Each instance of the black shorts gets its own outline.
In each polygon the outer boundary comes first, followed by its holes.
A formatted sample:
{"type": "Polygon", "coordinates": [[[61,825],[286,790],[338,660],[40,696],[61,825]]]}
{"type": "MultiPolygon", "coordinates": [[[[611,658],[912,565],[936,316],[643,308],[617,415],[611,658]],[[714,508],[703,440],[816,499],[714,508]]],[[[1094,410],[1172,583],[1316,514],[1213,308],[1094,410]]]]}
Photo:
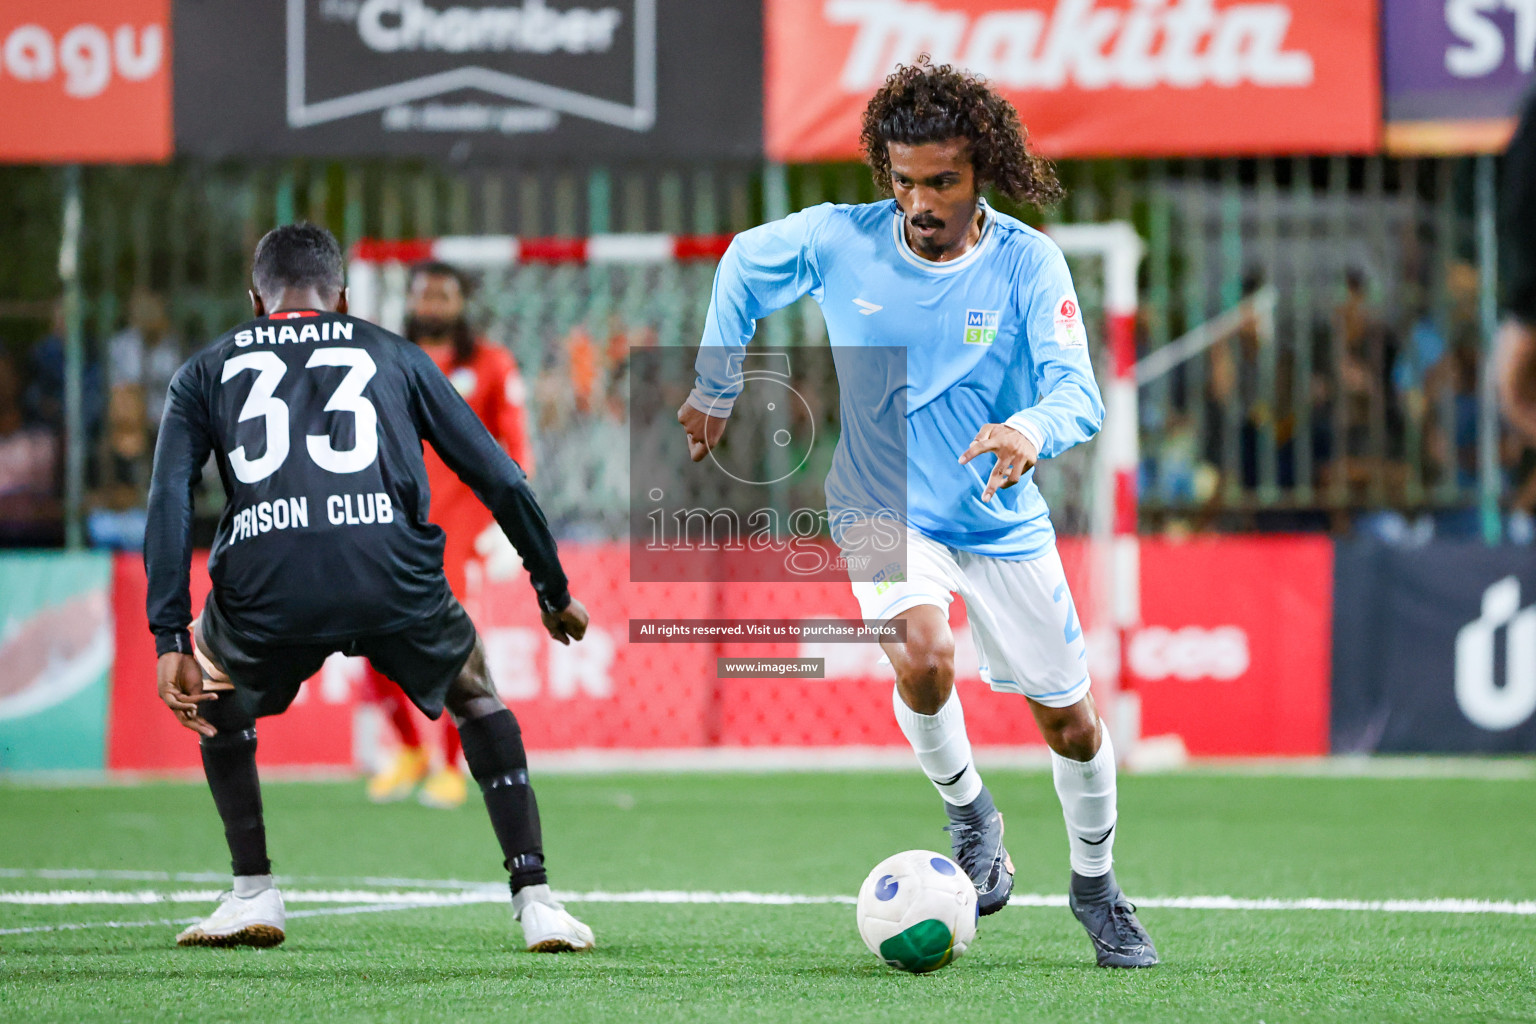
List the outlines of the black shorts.
{"type": "Polygon", "coordinates": [[[246,709],[256,717],[281,714],[290,705],[303,682],[316,674],[331,653],[366,657],[378,671],[398,684],[409,699],[432,720],[441,716],[448,688],[459,674],[478,640],[475,627],[458,601],[445,589],[445,600],[435,611],[393,632],[340,641],[308,643],[270,643],[247,638],[228,622],[211,593],[195,626],[196,641],[203,653],[228,676],[246,709]]]}

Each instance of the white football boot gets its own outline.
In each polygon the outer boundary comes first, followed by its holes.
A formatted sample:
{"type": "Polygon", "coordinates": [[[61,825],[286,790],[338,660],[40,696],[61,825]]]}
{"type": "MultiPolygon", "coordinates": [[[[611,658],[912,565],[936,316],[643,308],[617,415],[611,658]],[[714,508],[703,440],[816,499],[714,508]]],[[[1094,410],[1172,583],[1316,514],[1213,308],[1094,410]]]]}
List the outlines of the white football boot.
{"type": "Polygon", "coordinates": [[[547,884],[524,887],[513,896],[514,917],[522,926],[527,950],[533,952],[579,952],[591,950],[595,946],[593,930],[572,915],[553,897],[547,884]]]}
{"type": "Polygon", "coordinates": [[[279,891],[274,885],[250,897],[240,897],[231,892],[221,897],[220,905],[208,918],[187,928],[177,936],[177,946],[230,947],[238,946],[273,947],[284,942],[285,908],[279,891]]]}

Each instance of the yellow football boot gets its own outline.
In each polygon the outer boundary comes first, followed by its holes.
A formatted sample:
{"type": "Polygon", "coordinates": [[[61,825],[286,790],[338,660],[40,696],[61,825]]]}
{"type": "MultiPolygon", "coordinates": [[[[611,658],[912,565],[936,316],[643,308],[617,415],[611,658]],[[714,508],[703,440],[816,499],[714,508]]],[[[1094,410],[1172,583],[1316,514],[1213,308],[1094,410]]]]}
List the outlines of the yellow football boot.
{"type": "Polygon", "coordinates": [[[453,809],[463,805],[467,797],[467,784],[464,774],[457,767],[445,766],[431,773],[422,785],[418,798],[419,802],[425,806],[443,809],[453,809]]]}
{"type": "Polygon", "coordinates": [[[367,792],[369,799],[377,803],[395,802],[407,798],[428,774],[429,758],[427,751],[421,748],[402,747],[395,755],[388,767],[377,773],[368,781],[367,792]]]}

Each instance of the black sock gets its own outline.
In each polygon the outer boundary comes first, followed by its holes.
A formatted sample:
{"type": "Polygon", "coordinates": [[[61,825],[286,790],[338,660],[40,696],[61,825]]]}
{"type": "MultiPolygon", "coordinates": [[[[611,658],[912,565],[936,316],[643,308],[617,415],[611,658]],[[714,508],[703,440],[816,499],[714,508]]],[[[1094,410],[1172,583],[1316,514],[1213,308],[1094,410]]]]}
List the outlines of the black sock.
{"type": "Polygon", "coordinates": [[[1082,876],[1075,872],[1071,872],[1071,892],[1081,902],[1088,903],[1101,902],[1111,899],[1120,892],[1112,869],[1101,876],[1082,876]]]}
{"type": "Polygon", "coordinates": [[[984,785],[975,799],[969,803],[960,805],[945,803],[946,809],[952,822],[973,825],[978,825],[997,810],[988,789],[984,785]]]}
{"type": "Polygon", "coordinates": [[[511,712],[504,708],[489,715],[462,723],[459,727],[465,757],[471,773],[481,788],[493,828],[504,854],[504,865],[510,874],[513,893],[526,886],[548,883],[543,861],[541,828],[536,799],[528,779],[526,757],[518,724],[511,712]]]}
{"type": "Polygon", "coordinates": [[[257,745],[254,719],[241,709],[234,692],[223,692],[218,700],[202,705],[203,716],[219,730],[215,736],[202,738],[200,746],[203,765],[213,798],[223,823],[235,876],[271,874],[271,864],[267,854],[262,802],[255,758],[257,745]]]}

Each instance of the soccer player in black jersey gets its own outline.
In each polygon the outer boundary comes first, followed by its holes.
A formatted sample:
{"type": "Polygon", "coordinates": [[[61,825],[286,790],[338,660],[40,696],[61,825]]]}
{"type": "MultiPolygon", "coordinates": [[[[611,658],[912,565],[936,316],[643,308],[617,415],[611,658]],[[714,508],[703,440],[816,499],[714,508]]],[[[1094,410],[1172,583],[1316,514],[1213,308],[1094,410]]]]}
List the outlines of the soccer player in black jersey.
{"type": "Polygon", "coordinates": [[[1536,443],[1536,89],[1526,97],[1522,116],[1506,153],[1501,211],[1504,273],[1505,280],[1504,301],[1506,316],[1500,330],[1498,378],[1505,417],[1523,434],[1527,443],[1536,443]]]}
{"type": "Polygon", "coordinates": [[[419,346],[347,314],[341,250],[329,231],[300,223],[270,231],[256,247],[253,272],[255,320],[230,331],[181,367],[170,386],[154,461],[145,549],[149,583],[148,620],[157,642],[159,695],[184,725],[200,733],[202,761],[233,857],[234,888],[210,917],[177,936],[181,946],[275,945],[284,939],[284,908],[268,860],[256,760],[256,717],[281,713],[331,652],[365,656],[432,719],[447,710],[461,733],[465,757],[481,790],[510,875],[514,911],[530,951],[589,950],[594,935],[551,897],[543,862],[540,822],[518,723],[496,694],[476,630],[447,585],[443,569],[444,534],[429,521],[423,439],[474,491],[523,557],[550,637],[567,644],[584,636],[588,613],[571,595],[544,517],[520,470],[419,346]],[[194,624],[189,589],[193,488],[211,452],[228,496],[208,561],[213,590],[194,624]]]}

